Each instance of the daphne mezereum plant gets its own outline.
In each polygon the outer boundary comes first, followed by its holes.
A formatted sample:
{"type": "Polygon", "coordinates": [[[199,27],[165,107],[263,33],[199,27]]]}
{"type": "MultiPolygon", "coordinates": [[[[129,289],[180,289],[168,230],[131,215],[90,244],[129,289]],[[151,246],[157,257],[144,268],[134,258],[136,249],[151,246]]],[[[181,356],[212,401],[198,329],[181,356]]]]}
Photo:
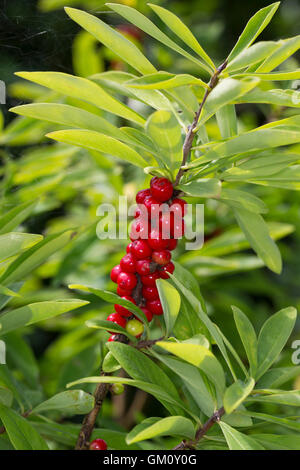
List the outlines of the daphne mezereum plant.
{"type": "MultiPolygon", "coordinates": [[[[120,71],[101,72],[85,78],[58,72],[18,72],[18,76],[52,90],[56,101],[40,102],[15,107],[11,110],[23,116],[59,124],[63,129],[46,134],[53,140],[115,157],[136,166],[152,176],[150,187],[137,193],[138,208],[135,218],[135,232],[121,261],[112,271],[111,278],[117,285],[117,293],[76,284],[69,287],[95,295],[116,307],[106,321],[95,317],[87,321],[87,327],[109,331],[111,335],[105,346],[106,353],[98,376],[85,377],[69,384],[71,388],[80,384],[97,384],[93,397],[81,390],[70,390],[57,394],[28,411],[11,409],[10,394],[0,410],[3,427],[15,448],[27,448],[20,438],[16,439],[12,416],[26,434],[34,433],[34,448],[48,448],[44,438],[60,442],[54,428],[47,428],[41,417],[44,411],[69,408],[71,415],[87,413],[78,435],[76,449],[110,449],[127,448],[143,449],[147,439],[147,448],[256,450],[261,449],[300,448],[300,420],[287,409],[299,406],[299,390],[280,389],[299,374],[298,366],[276,367],[276,361],[294,329],[297,313],[294,307],[284,308],[269,318],[263,325],[258,335],[245,313],[233,305],[234,322],[247,357],[246,365],[221,329],[209,315],[196,278],[180,264],[171,261],[171,252],[177,245],[176,227],[184,230],[185,198],[194,203],[209,199],[216,200],[230,209],[250,245],[265,266],[278,275],[282,268],[281,255],[262,216],[269,211],[264,201],[250,192],[254,185],[295,190],[300,188],[299,153],[300,131],[300,92],[290,88],[273,88],[274,83],[300,79],[300,70],[287,71],[280,65],[300,48],[300,36],[278,41],[254,42],[271,20],[279,5],[275,3],[260,10],[250,19],[231,52],[221,64],[215,64],[181,20],[171,12],[157,5],[148,4],[156,15],[186,46],[182,47],[136,9],[113,2],[107,6],[138,28],[191,62],[198,72],[193,75],[158,71],[135,44],[100,19],[81,10],[66,8],[68,16],[128,64],[130,72],[120,71]],[[103,402],[109,389],[121,394],[125,385],[135,387],[155,397],[165,408],[165,417],[150,417],[141,422],[119,441],[113,431],[97,427],[103,402]],[[236,106],[245,103],[261,103],[291,108],[290,116],[244,132],[239,129],[236,106]],[[169,220],[162,215],[156,228],[145,229],[144,224],[153,206],[161,204],[175,210],[169,220]],[[125,126],[119,127],[104,117],[80,106],[80,102],[87,103],[126,122],[125,126]],[[213,141],[206,130],[209,119],[216,120],[221,138],[213,141]],[[153,336],[152,317],[161,319],[160,335],[153,336]],[[280,414],[270,414],[260,406],[274,404],[280,408],[280,414]],[[170,225],[169,237],[162,238],[162,225],[170,225]],[[142,115],[132,103],[141,102],[146,110],[142,115]],[[75,99],[75,104],[65,104],[65,97],[75,99]]],[[[30,309],[24,311],[18,323],[16,310],[6,312],[0,317],[1,335],[52,315],[36,308],[31,319],[30,309]]],[[[3,292],[9,295],[10,283],[19,279],[14,274],[20,262],[9,266],[0,279],[3,292]]],[[[74,299],[73,304],[54,302],[48,307],[61,314],[86,302],[74,299]]],[[[71,425],[66,432],[78,434],[71,425]]],[[[40,243],[52,247],[49,239],[40,243]]]]}

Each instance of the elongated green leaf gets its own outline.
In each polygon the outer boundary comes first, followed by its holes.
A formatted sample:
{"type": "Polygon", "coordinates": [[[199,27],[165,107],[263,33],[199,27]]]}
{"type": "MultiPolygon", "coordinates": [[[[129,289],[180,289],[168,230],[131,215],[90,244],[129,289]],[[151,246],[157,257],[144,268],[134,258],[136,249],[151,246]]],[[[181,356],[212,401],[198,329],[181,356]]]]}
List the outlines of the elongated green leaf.
{"type": "Polygon", "coordinates": [[[164,313],[164,317],[166,324],[166,334],[168,337],[172,330],[177,318],[179,312],[181,301],[180,296],[178,292],[167,280],[159,279],[156,283],[158,290],[164,313]]]}
{"type": "Polygon", "coordinates": [[[257,366],[257,339],[255,331],[251,323],[248,318],[241,310],[234,306],[232,306],[233,313],[236,326],[245,349],[250,366],[250,371],[251,375],[255,377],[257,366]]]}
{"type": "Polygon", "coordinates": [[[72,230],[61,233],[50,235],[16,258],[9,266],[0,278],[0,283],[6,285],[22,279],[29,273],[30,273],[43,262],[48,259],[51,255],[59,250],[72,240],[75,234],[72,230]]]}
{"type": "Polygon", "coordinates": [[[87,321],[86,324],[89,328],[101,329],[105,331],[108,331],[112,333],[122,334],[128,337],[132,342],[136,342],[136,338],[128,333],[127,332],[126,330],[117,324],[109,321],[96,319],[92,319],[87,321]]]}
{"type": "Polygon", "coordinates": [[[128,6],[114,3],[105,4],[129,21],[142,30],[162,43],[166,46],[174,50],[210,73],[211,71],[211,67],[209,67],[204,63],[200,61],[192,55],[184,50],[179,46],[165,34],[152,22],[148,18],[138,11],[128,6]]]}
{"type": "Polygon", "coordinates": [[[247,399],[247,401],[251,402],[268,403],[272,403],[284,405],[300,407],[300,390],[292,391],[282,391],[275,394],[273,390],[266,390],[269,394],[261,396],[261,395],[252,396],[247,399]]]}
{"type": "Polygon", "coordinates": [[[259,420],[268,422],[281,425],[281,426],[300,432],[300,423],[286,418],[275,416],[264,413],[260,413],[252,411],[247,411],[241,410],[241,414],[246,416],[250,416],[259,420]]]}
{"type": "Polygon", "coordinates": [[[36,201],[30,201],[14,207],[0,217],[0,235],[11,231],[20,225],[20,223],[28,217],[33,210],[36,205],[36,201]]]}
{"type": "Polygon", "coordinates": [[[233,189],[223,187],[220,196],[220,200],[226,203],[228,201],[230,202],[231,206],[239,208],[248,210],[252,212],[259,213],[265,213],[269,211],[267,207],[262,200],[257,197],[251,193],[233,189]]]}
{"type": "Polygon", "coordinates": [[[48,137],[57,141],[90,149],[106,153],[127,161],[142,168],[146,166],[146,163],[140,155],[136,151],[125,144],[107,135],[102,134],[98,132],[87,130],[76,130],[70,129],[68,130],[57,131],[47,134],[48,137]]]}
{"type": "Polygon", "coordinates": [[[269,56],[256,70],[257,72],[264,73],[270,72],[278,66],[298,50],[300,46],[300,35],[294,37],[279,41],[281,46],[269,56]]]}
{"type": "Polygon", "coordinates": [[[144,124],[144,119],[137,113],[104,91],[100,86],[85,78],[73,76],[65,73],[57,72],[18,72],[16,75],[49,88],[59,93],[79,99],[91,103],[99,108],[137,123],[138,124],[144,124]]]}
{"type": "Polygon", "coordinates": [[[152,4],[148,4],[166,25],[183,41],[194,51],[211,67],[212,71],[216,69],[213,62],[198,42],[195,37],[186,25],[175,14],[168,10],[158,5],[152,4]]]}
{"type": "Polygon", "coordinates": [[[34,356],[33,352],[31,348],[18,332],[16,332],[5,335],[5,343],[7,347],[7,353],[10,363],[14,365],[24,376],[24,381],[33,389],[38,389],[39,385],[39,369],[38,364],[34,356]]]}
{"type": "Polygon", "coordinates": [[[255,89],[237,99],[235,103],[260,103],[275,104],[279,106],[289,106],[295,108],[300,108],[300,92],[295,90],[283,90],[279,89],[271,90],[262,90],[259,88],[255,88],[255,89]]]}
{"type": "Polygon", "coordinates": [[[183,141],[181,133],[181,128],[178,122],[172,113],[168,111],[157,111],[148,118],[146,126],[147,132],[150,137],[160,150],[164,163],[169,166],[172,170],[178,167],[182,160],[182,149],[183,141]]]}
{"type": "Polygon", "coordinates": [[[225,387],[225,378],[223,370],[220,364],[213,354],[206,347],[199,345],[187,343],[177,343],[162,341],[155,343],[160,347],[193,365],[201,369],[214,384],[217,390],[222,394],[225,387]]]}
{"type": "Polygon", "coordinates": [[[289,72],[284,72],[262,73],[246,73],[241,73],[237,75],[240,77],[255,77],[261,80],[267,81],[271,81],[292,80],[296,80],[300,78],[300,69],[297,69],[297,70],[289,72]]]}
{"type": "Polygon", "coordinates": [[[0,318],[0,335],[6,334],[10,331],[48,319],[75,309],[88,304],[89,302],[77,299],[67,299],[65,300],[49,301],[33,303],[5,313],[0,318]]]}
{"type": "Polygon", "coordinates": [[[272,450],[300,450],[300,438],[299,434],[276,435],[272,434],[254,434],[253,436],[263,445],[265,449],[272,450]]]}
{"type": "Polygon", "coordinates": [[[273,52],[280,47],[280,42],[275,42],[269,41],[267,42],[259,42],[248,48],[243,50],[235,59],[230,62],[226,68],[226,72],[233,72],[244,68],[256,63],[260,62],[267,57],[273,52]]]}
{"type": "Polygon", "coordinates": [[[0,417],[2,421],[11,442],[16,450],[49,450],[47,444],[30,423],[24,418],[18,415],[15,411],[10,409],[5,406],[0,404],[0,417]]]}
{"type": "Polygon", "coordinates": [[[194,427],[192,422],[188,419],[184,417],[180,416],[172,416],[165,418],[156,418],[154,417],[145,419],[139,424],[132,429],[126,438],[126,442],[130,444],[153,438],[160,436],[176,436],[185,437],[190,439],[194,437],[194,427]]]}
{"type": "Polygon", "coordinates": [[[2,404],[10,408],[13,402],[13,393],[9,389],[2,387],[0,387],[0,404],[2,404]]]}
{"type": "Polygon", "coordinates": [[[121,366],[110,351],[109,350],[105,357],[102,364],[102,368],[103,372],[107,373],[111,373],[121,368],[121,366]]]}
{"type": "Polygon", "coordinates": [[[270,5],[259,10],[248,22],[245,28],[239,38],[238,41],[229,55],[227,60],[230,62],[242,52],[245,49],[249,47],[268,24],[271,20],[277,9],[280,3],[281,2],[277,2],[270,5]]]}
{"type": "Polygon", "coordinates": [[[264,450],[263,446],[259,445],[261,444],[253,438],[238,431],[222,421],[217,424],[219,424],[221,428],[225,438],[230,450],[264,450]]]}
{"type": "Polygon", "coordinates": [[[65,7],[65,10],[69,17],[78,23],[82,27],[95,37],[116,54],[124,61],[143,74],[151,73],[156,71],[156,69],[135,45],[123,35],[109,26],[98,18],[83,11],[73,8],[65,7]]]}
{"type": "Polygon", "coordinates": [[[127,82],[126,85],[131,88],[146,89],[171,89],[187,85],[201,86],[202,87],[209,88],[202,80],[187,74],[181,74],[175,75],[168,72],[163,72],[161,71],[156,73],[148,75],[133,79],[127,82]]]}
{"type": "Polygon", "coordinates": [[[81,390],[73,390],[69,391],[65,391],[57,394],[53,396],[49,399],[41,403],[32,410],[32,413],[42,413],[55,410],[64,412],[62,414],[86,414],[90,412],[94,405],[94,397],[91,395],[81,390]]]}
{"type": "Polygon", "coordinates": [[[257,254],[269,268],[276,273],[280,273],[282,268],[282,262],[280,253],[278,248],[270,236],[268,228],[264,220],[260,215],[245,209],[235,208],[234,213],[240,227],[243,231],[251,246],[257,254]]]}
{"type": "Polygon", "coordinates": [[[20,252],[25,250],[31,247],[43,239],[43,236],[39,235],[17,232],[10,232],[0,236],[0,261],[1,261],[17,254],[20,252]]]}
{"type": "Polygon", "coordinates": [[[202,197],[206,198],[217,197],[221,194],[221,181],[215,178],[211,178],[207,179],[203,178],[184,184],[180,184],[177,186],[180,190],[184,191],[187,195],[195,197],[202,197]]]}
{"type": "Polygon", "coordinates": [[[283,367],[273,368],[269,369],[257,383],[257,387],[262,389],[265,388],[277,388],[296,377],[300,374],[300,366],[294,366],[290,367],[283,367]]]}
{"type": "Polygon", "coordinates": [[[240,379],[227,388],[224,395],[224,407],[227,414],[231,413],[240,405],[251,392],[255,385],[255,381],[252,377],[246,382],[242,382],[240,379]]]}
{"type": "MultiPolygon", "coordinates": [[[[223,139],[227,139],[237,135],[238,132],[236,112],[234,104],[227,104],[217,110],[216,115],[218,126],[220,130],[221,136],[223,139]]],[[[204,127],[202,126],[200,129],[204,127]]]]}
{"type": "Polygon", "coordinates": [[[290,336],[295,324],[297,316],[297,310],[293,307],[289,307],[279,311],[268,319],[263,326],[260,332],[258,340],[258,368],[256,378],[261,377],[277,358],[290,336]]]}

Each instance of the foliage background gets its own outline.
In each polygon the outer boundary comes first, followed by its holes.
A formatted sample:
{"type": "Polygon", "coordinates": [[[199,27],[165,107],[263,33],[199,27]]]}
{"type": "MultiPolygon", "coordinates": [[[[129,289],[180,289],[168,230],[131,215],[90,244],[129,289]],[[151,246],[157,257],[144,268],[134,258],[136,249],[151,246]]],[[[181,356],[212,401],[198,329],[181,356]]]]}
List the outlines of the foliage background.
{"type": "MultiPolygon", "coordinates": [[[[73,283],[112,288],[108,271],[118,261],[126,244],[121,241],[100,242],[95,236],[96,208],[102,202],[116,202],[118,195],[124,193],[133,199],[135,192],[148,183],[143,174],[122,163],[115,164],[88,151],[76,150],[60,158],[60,167],[51,154],[45,167],[29,163],[33,153],[45,149],[49,152],[49,141],[43,137],[46,131],[56,129],[54,125],[29,122],[26,133],[14,129],[15,116],[8,112],[9,107],[29,102],[45,92],[35,86],[30,87],[14,77],[14,72],[22,70],[50,70],[83,75],[87,74],[80,50],[79,28],[63,11],[62,6],[75,6],[94,13],[105,11],[104,2],[93,0],[83,0],[75,2],[34,1],[10,0],[2,0],[0,14],[2,28],[1,37],[1,78],[8,86],[7,105],[1,105],[4,121],[1,155],[2,160],[1,179],[2,210],[20,203],[39,198],[35,211],[23,224],[22,231],[44,235],[71,228],[79,232],[72,243],[55,253],[38,268],[29,273],[21,291],[22,295],[11,300],[10,307],[18,307],[34,301],[73,297],[66,285],[73,283]]],[[[234,250],[234,242],[225,257],[210,247],[205,258],[200,251],[193,255],[193,261],[183,254],[183,245],[178,250],[177,259],[196,273],[211,314],[231,341],[235,341],[235,331],[230,305],[236,305],[246,312],[258,330],[271,313],[289,305],[300,307],[300,279],[299,256],[300,243],[299,192],[255,187],[256,194],[264,199],[269,208],[267,221],[280,221],[282,234],[287,234],[278,242],[284,261],[282,274],[278,276],[256,263],[252,266],[258,269],[244,268],[253,253],[244,249],[233,259],[229,256],[234,250]]],[[[67,383],[82,376],[93,375],[97,370],[101,355],[99,340],[107,334],[86,329],[84,321],[103,311],[103,318],[112,311],[112,307],[89,295],[90,304],[72,313],[43,322],[38,328],[28,327],[23,336],[25,343],[31,345],[36,359],[32,359],[31,367],[39,367],[39,388],[28,392],[32,401],[39,401],[38,393],[48,396],[63,390],[67,383]]],[[[270,2],[257,0],[248,2],[213,0],[209,2],[192,0],[188,2],[172,1],[155,1],[180,16],[191,29],[209,54],[221,62],[234,44],[246,21],[256,11],[270,2]]],[[[121,430],[129,429],[144,416],[162,416],[165,411],[158,402],[139,391],[127,390],[126,395],[106,400],[100,426],[121,430]]],[[[300,17],[300,4],[295,0],[284,0],[277,14],[259,39],[266,40],[296,35],[300,17]]],[[[287,110],[271,106],[240,105],[238,109],[239,123],[245,130],[289,115],[287,110]]],[[[206,239],[209,244],[236,225],[233,218],[224,206],[209,201],[206,207],[206,239]]],[[[147,37],[142,36],[141,46],[153,62],[165,70],[187,72],[185,62],[147,37]]],[[[101,71],[117,66],[116,59],[103,47],[97,46],[93,55],[95,71],[101,71]]],[[[291,342],[299,337],[299,324],[281,357],[279,365],[291,365],[291,342]]],[[[9,355],[8,360],[18,378],[26,383],[26,371],[9,355]]],[[[145,1],[129,0],[124,2],[151,16],[145,1]]],[[[119,25],[122,19],[111,12],[104,16],[109,24],[119,25]]],[[[297,55],[286,66],[294,69],[297,55]]],[[[278,411],[278,406],[270,406],[269,413],[278,411]]],[[[210,134],[218,133],[212,122],[210,134]]],[[[291,386],[300,388],[299,378],[291,386]]],[[[243,355],[241,344],[235,345],[243,355]]],[[[94,388],[87,385],[83,389],[90,390],[94,388]]],[[[296,90],[300,84],[292,83],[296,90]]],[[[17,341],[13,334],[10,341],[17,341]]]]}

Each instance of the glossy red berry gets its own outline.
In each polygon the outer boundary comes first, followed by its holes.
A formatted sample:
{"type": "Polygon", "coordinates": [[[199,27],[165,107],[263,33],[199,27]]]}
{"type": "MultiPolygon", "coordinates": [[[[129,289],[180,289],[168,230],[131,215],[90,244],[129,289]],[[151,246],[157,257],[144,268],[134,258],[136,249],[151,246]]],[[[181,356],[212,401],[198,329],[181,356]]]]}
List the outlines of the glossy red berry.
{"type": "Polygon", "coordinates": [[[168,248],[169,242],[169,240],[167,239],[163,239],[159,230],[155,229],[154,229],[152,230],[151,230],[148,241],[149,246],[154,250],[159,251],[168,248]]]}
{"type": "Polygon", "coordinates": [[[106,341],[111,342],[117,341],[118,337],[118,335],[116,334],[112,334],[108,339],[108,340],[106,341]]]}
{"type": "Polygon", "coordinates": [[[121,272],[118,277],[117,282],[119,287],[126,290],[130,290],[134,289],[137,283],[137,279],[135,274],[131,273],[121,272]]]}
{"type": "Polygon", "coordinates": [[[163,311],[161,303],[159,299],[155,299],[157,300],[148,301],[146,304],[146,308],[154,315],[162,315],[163,313],[163,311]]]}
{"type": "Polygon", "coordinates": [[[148,286],[151,287],[156,286],[156,280],[160,278],[160,275],[158,271],[154,271],[156,272],[143,276],[141,276],[141,281],[144,286],[148,286]]]}
{"type": "MultiPolygon", "coordinates": [[[[118,313],[111,313],[107,318],[106,320],[115,323],[123,328],[125,328],[126,324],[126,321],[124,317],[123,317],[118,313]]],[[[111,330],[110,333],[113,333],[111,330]]]]}
{"type": "Polygon", "coordinates": [[[141,309],[145,315],[149,323],[150,321],[151,323],[151,321],[153,317],[153,313],[151,311],[144,307],[141,307],[141,309]]]}
{"type": "Polygon", "coordinates": [[[143,297],[147,300],[154,300],[158,298],[159,298],[158,290],[157,290],[156,286],[144,286],[142,289],[142,293],[143,297]]]}
{"type": "Polygon", "coordinates": [[[121,271],[121,269],[120,265],[116,265],[116,266],[112,268],[110,276],[112,281],[116,283],[117,283],[117,280],[119,275],[121,271]]]}
{"type": "Polygon", "coordinates": [[[136,270],[139,275],[143,276],[147,275],[151,273],[151,260],[149,259],[142,259],[144,260],[140,260],[136,261],[136,270]]]}
{"type": "Polygon", "coordinates": [[[148,220],[143,220],[145,219],[139,218],[132,223],[130,233],[130,237],[131,241],[134,241],[140,239],[147,239],[148,237],[149,230],[148,229],[148,220]]]}
{"type": "Polygon", "coordinates": [[[92,441],[89,447],[90,450],[107,450],[107,443],[102,439],[96,439],[92,441]]]}
{"type": "Polygon", "coordinates": [[[120,263],[121,271],[126,272],[132,273],[136,272],[135,260],[130,252],[121,259],[120,263]]]}
{"type": "MultiPolygon", "coordinates": [[[[123,317],[128,317],[132,316],[132,312],[125,307],[121,305],[117,304],[115,304],[114,307],[117,313],[123,317]]],[[[126,296],[122,296],[122,299],[127,300],[135,304],[135,300],[130,296],[124,295],[126,296]]]]}
{"type": "Polygon", "coordinates": [[[148,244],[145,240],[137,240],[133,242],[131,250],[132,255],[137,259],[145,259],[151,256],[152,252],[152,251],[148,244]]]}
{"type": "Polygon", "coordinates": [[[132,242],[128,244],[126,248],[126,252],[127,254],[130,253],[132,245],[132,242]]]}
{"type": "Polygon", "coordinates": [[[186,215],[187,209],[187,204],[185,200],[178,198],[174,198],[176,199],[173,199],[172,203],[170,206],[170,211],[171,209],[173,213],[179,215],[177,216],[183,217],[186,215]]]}
{"type": "Polygon", "coordinates": [[[169,277],[168,273],[172,274],[174,271],[175,267],[173,263],[171,262],[166,265],[162,267],[163,268],[159,271],[161,279],[168,279],[169,277]]]}
{"type": "Polygon", "coordinates": [[[147,211],[149,217],[157,217],[159,213],[160,208],[160,204],[158,200],[151,196],[147,196],[144,200],[143,205],[144,207],[147,211]]]}
{"type": "Polygon", "coordinates": [[[177,246],[177,240],[175,239],[170,239],[169,241],[168,250],[170,251],[174,250],[177,246]]]}
{"type": "Polygon", "coordinates": [[[166,250],[162,250],[160,251],[154,251],[152,254],[152,260],[158,264],[163,266],[169,263],[171,258],[171,254],[170,251],[166,250]]]}
{"type": "Polygon", "coordinates": [[[145,189],[140,191],[139,191],[136,196],[136,201],[138,204],[142,204],[144,201],[145,197],[150,196],[151,194],[150,189],[145,189]]]}
{"type": "Polygon", "coordinates": [[[163,239],[170,239],[172,235],[173,237],[174,225],[174,214],[169,212],[164,214],[160,217],[159,224],[160,232],[163,239]]]}
{"type": "Polygon", "coordinates": [[[119,285],[117,288],[117,293],[120,297],[127,296],[131,296],[132,292],[133,291],[120,288],[120,286],[119,285]]]}
{"type": "Polygon", "coordinates": [[[162,202],[168,201],[172,196],[173,194],[173,187],[171,182],[166,178],[157,178],[151,180],[151,186],[150,190],[153,197],[159,201],[162,202]]]}

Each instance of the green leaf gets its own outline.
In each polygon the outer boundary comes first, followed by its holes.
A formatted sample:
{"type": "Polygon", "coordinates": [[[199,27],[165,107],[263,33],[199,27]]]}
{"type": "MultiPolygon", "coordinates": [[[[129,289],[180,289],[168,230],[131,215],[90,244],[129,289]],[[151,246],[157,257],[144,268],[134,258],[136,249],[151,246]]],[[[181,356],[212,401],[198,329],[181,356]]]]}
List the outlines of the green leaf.
{"type": "Polygon", "coordinates": [[[279,89],[265,90],[257,88],[239,98],[234,102],[239,103],[261,103],[272,104],[280,106],[295,107],[300,107],[300,93],[299,91],[287,89],[288,90],[279,89]]]}
{"type": "Polygon", "coordinates": [[[183,142],[181,132],[181,128],[175,116],[170,111],[155,111],[147,120],[146,127],[147,132],[150,137],[157,146],[161,153],[163,161],[167,165],[173,170],[179,166],[182,160],[182,148],[183,142]]]}
{"type": "Polygon", "coordinates": [[[208,66],[215,72],[216,68],[213,62],[198,42],[195,37],[186,25],[175,14],[160,6],[154,4],[148,3],[148,4],[160,18],[170,29],[174,33],[183,41],[205,61],[208,66]]]}
{"type": "Polygon", "coordinates": [[[97,289],[79,284],[72,284],[68,286],[71,289],[76,289],[91,293],[101,298],[105,301],[110,303],[122,305],[128,309],[138,317],[144,323],[148,324],[148,321],[145,315],[141,309],[131,302],[127,300],[122,298],[116,294],[105,290],[97,289]]]}
{"type": "Polygon", "coordinates": [[[5,406],[0,404],[0,417],[2,421],[11,442],[16,450],[49,450],[47,444],[30,423],[24,418],[18,415],[15,411],[10,409],[5,406]]]}
{"type": "Polygon", "coordinates": [[[231,413],[240,405],[251,392],[255,385],[255,380],[251,377],[247,382],[243,382],[240,380],[238,380],[226,389],[224,396],[224,407],[227,414],[231,413]]]}
{"type": "Polygon", "coordinates": [[[145,121],[142,116],[135,112],[125,105],[105,92],[100,86],[85,78],[73,76],[69,74],[58,72],[17,72],[16,75],[44,86],[64,95],[70,96],[92,104],[104,110],[137,123],[138,124],[143,125],[145,121]]]}
{"type": "Polygon", "coordinates": [[[255,377],[257,366],[257,339],[255,331],[251,323],[248,318],[241,310],[234,306],[232,306],[233,313],[236,326],[245,349],[250,366],[250,374],[255,377]]]}
{"type": "Polygon", "coordinates": [[[106,5],[110,8],[115,11],[137,27],[151,36],[162,43],[166,46],[174,50],[178,53],[182,55],[189,60],[195,63],[209,73],[210,73],[212,69],[187,52],[179,46],[165,34],[152,22],[145,16],[141,13],[135,9],[127,6],[114,3],[107,3],[106,5]]]}
{"type": "Polygon", "coordinates": [[[92,150],[103,152],[107,154],[112,155],[126,161],[143,168],[147,165],[145,161],[134,149],[110,136],[102,134],[98,132],[87,130],[76,130],[71,129],[67,130],[63,130],[49,133],[46,136],[57,141],[86,148],[92,150]]]}
{"type": "Polygon", "coordinates": [[[72,240],[75,234],[73,230],[69,230],[61,233],[50,235],[16,258],[8,267],[2,275],[0,279],[0,283],[6,285],[22,279],[29,273],[31,273],[42,263],[72,240]]]}
{"type": "Polygon", "coordinates": [[[36,201],[29,201],[14,207],[10,210],[0,217],[0,235],[11,231],[20,225],[31,213],[36,205],[36,201]]]}
{"type": "Polygon", "coordinates": [[[293,307],[289,307],[279,311],[268,319],[263,326],[260,332],[258,340],[258,368],[256,376],[257,379],[265,373],[276,360],[291,334],[295,324],[297,316],[297,310],[293,307]]]}
{"type": "Polygon", "coordinates": [[[300,69],[299,69],[289,72],[285,72],[263,73],[256,73],[258,72],[252,73],[241,73],[237,75],[240,77],[255,77],[261,80],[266,81],[271,81],[292,80],[296,80],[300,78],[300,69]]]}
{"type": "Polygon", "coordinates": [[[90,303],[86,301],[75,299],[67,299],[65,300],[49,301],[33,303],[8,312],[1,315],[0,320],[0,336],[5,334],[13,330],[39,322],[73,310],[90,303]]]}
{"type": "Polygon", "coordinates": [[[271,415],[264,413],[260,413],[252,411],[247,411],[241,410],[241,414],[246,416],[250,416],[259,420],[268,422],[280,425],[289,429],[291,429],[300,432],[300,423],[294,421],[290,419],[280,417],[271,415]]]}
{"type": "Polygon", "coordinates": [[[270,236],[268,227],[263,218],[259,215],[246,209],[234,208],[235,216],[239,225],[253,249],[266,265],[270,269],[276,273],[280,274],[282,267],[281,255],[278,248],[270,236]]]}
{"type": "Polygon", "coordinates": [[[181,301],[180,296],[178,292],[168,281],[162,279],[158,279],[156,283],[158,289],[159,295],[163,309],[166,326],[166,337],[171,333],[179,312],[181,301]]]}
{"type": "Polygon", "coordinates": [[[0,386],[0,404],[2,404],[10,408],[13,402],[13,393],[8,389],[0,386]]]}
{"type": "Polygon", "coordinates": [[[94,406],[94,401],[95,401],[93,396],[81,390],[72,390],[70,391],[65,391],[57,394],[53,396],[49,399],[41,403],[32,410],[32,412],[37,414],[55,410],[63,412],[63,414],[69,414],[73,415],[86,414],[92,410],[94,406]]]}
{"type": "Polygon", "coordinates": [[[127,332],[126,330],[117,324],[109,321],[98,319],[94,319],[86,321],[86,325],[90,328],[99,329],[106,331],[112,332],[113,333],[122,334],[128,337],[131,341],[136,342],[136,338],[128,333],[127,332]]]}
{"type": "Polygon", "coordinates": [[[120,365],[111,352],[109,350],[105,357],[102,364],[102,368],[103,372],[108,373],[110,373],[120,369],[121,367],[120,365]]]}
{"type": "Polygon", "coordinates": [[[185,437],[191,439],[194,437],[194,426],[192,422],[188,419],[184,417],[180,416],[171,416],[166,418],[157,418],[153,417],[145,419],[139,424],[132,429],[126,438],[126,442],[130,444],[146,440],[155,438],[159,436],[176,436],[185,437]]]}
{"type": "Polygon", "coordinates": [[[277,49],[280,47],[280,42],[267,41],[263,41],[255,44],[247,49],[244,49],[235,59],[231,61],[226,68],[226,72],[229,73],[242,69],[256,63],[260,62],[267,57],[277,49]]]}
{"type": "Polygon", "coordinates": [[[292,391],[281,391],[274,393],[273,389],[271,390],[264,390],[265,392],[270,394],[262,396],[258,395],[252,396],[247,399],[248,402],[267,403],[276,404],[300,407],[300,390],[292,391]]]}
{"type": "Polygon", "coordinates": [[[300,375],[300,366],[294,366],[290,367],[283,367],[273,368],[267,371],[259,380],[256,387],[263,389],[264,388],[276,388],[300,375]]]}
{"type": "Polygon", "coordinates": [[[98,18],[83,11],[73,8],[65,7],[65,10],[69,17],[79,24],[83,28],[95,37],[107,47],[120,57],[124,61],[143,74],[151,73],[156,71],[155,67],[147,59],[133,42],[129,40],[122,34],[115,30],[98,18]]]}
{"type": "MultiPolygon", "coordinates": [[[[236,112],[234,104],[227,104],[217,110],[216,115],[217,122],[219,127],[222,139],[227,139],[237,135],[238,131],[237,125],[238,127],[236,112]]],[[[201,126],[200,129],[204,129],[201,126]]],[[[198,134],[199,136],[199,131],[198,134]]]]}
{"type": "Polygon", "coordinates": [[[175,75],[171,73],[167,72],[160,71],[155,73],[136,78],[126,82],[126,86],[131,88],[144,89],[171,89],[187,85],[201,86],[202,87],[208,88],[207,84],[200,79],[187,74],[181,74],[175,75]]]}
{"type": "Polygon", "coordinates": [[[26,233],[16,232],[9,232],[0,236],[0,261],[4,260],[19,253],[20,252],[25,250],[31,247],[43,239],[43,235],[38,235],[26,233]]]}
{"type": "Polygon", "coordinates": [[[213,383],[218,391],[222,394],[225,387],[225,376],[221,365],[214,355],[205,346],[187,343],[177,343],[162,341],[155,343],[160,347],[202,370],[213,383]]]}
{"type": "Polygon", "coordinates": [[[272,450],[300,450],[300,438],[299,434],[278,435],[270,434],[254,434],[253,436],[261,443],[262,443],[265,449],[272,450]]]}
{"type": "Polygon", "coordinates": [[[239,209],[245,209],[252,212],[257,213],[264,213],[268,212],[268,209],[264,202],[256,196],[251,193],[225,187],[223,187],[220,195],[219,200],[225,202],[229,201],[231,206],[235,207],[239,209]]]}
{"type": "Polygon", "coordinates": [[[221,192],[221,181],[216,178],[207,178],[209,179],[202,178],[183,184],[180,184],[176,187],[181,190],[185,193],[190,196],[197,197],[210,198],[219,196],[221,192]]]}
{"type": "Polygon", "coordinates": [[[279,41],[280,47],[269,56],[256,70],[258,72],[262,73],[262,72],[266,73],[271,71],[277,67],[288,58],[298,50],[300,46],[300,35],[294,37],[279,41]]]}
{"type": "Polygon", "coordinates": [[[279,6],[280,2],[277,2],[270,5],[259,10],[248,22],[246,26],[233,49],[227,59],[230,63],[236,57],[245,49],[249,47],[268,24],[271,20],[276,11],[279,6]]]}
{"type": "Polygon", "coordinates": [[[24,381],[33,389],[39,389],[39,367],[31,348],[23,338],[19,332],[16,332],[5,335],[5,341],[7,348],[7,354],[9,363],[14,365],[16,369],[22,373],[24,377],[24,381]]]}
{"type": "Polygon", "coordinates": [[[222,421],[218,423],[221,428],[225,438],[230,450],[265,450],[258,441],[253,438],[238,431],[222,421]]]}

